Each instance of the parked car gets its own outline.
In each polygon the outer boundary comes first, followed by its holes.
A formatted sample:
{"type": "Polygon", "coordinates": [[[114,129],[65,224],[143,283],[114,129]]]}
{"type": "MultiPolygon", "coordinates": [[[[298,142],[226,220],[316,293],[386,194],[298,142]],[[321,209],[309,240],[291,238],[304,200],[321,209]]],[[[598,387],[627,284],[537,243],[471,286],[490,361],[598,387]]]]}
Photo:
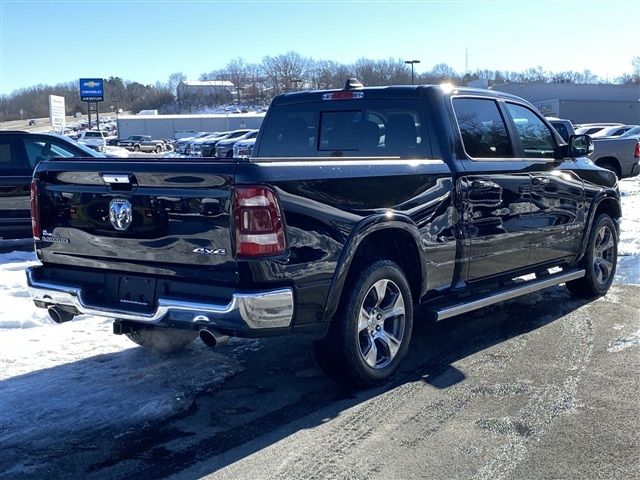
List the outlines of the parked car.
{"type": "Polygon", "coordinates": [[[98,151],[103,151],[107,145],[110,135],[106,132],[95,130],[87,130],[82,132],[78,138],[78,142],[98,151]]]}
{"type": "Polygon", "coordinates": [[[608,127],[617,126],[624,126],[620,123],[589,123],[587,124],[580,124],[575,126],[575,130],[576,134],[585,134],[592,135],[608,127]]]}
{"type": "Polygon", "coordinates": [[[635,126],[619,136],[623,138],[633,137],[640,138],[640,126],[635,126]]]}
{"type": "MultiPolygon", "coordinates": [[[[530,103],[511,95],[485,90],[431,86],[396,86],[366,89],[351,79],[343,90],[289,93],[274,98],[257,138],[253,158],[216,161],[102,162],[98,165],[74,159],[39,164],[32,184],[33,228],[40,265],[27,269],[27,281],[34,301],[60,323],[82,313],[114,318],[114,331],[145,347],[167,351],[182,349],[198,336],[211,347],[224,343],[229,335],[251,337],[304,332],[318,336],[313,347],[320,367],[349,384],[370,385],[387,381],[399,367],[412,339],[414,305],[423,306],[417,319],[444,319],[564,282],[571,293],[592,298],[606,293],[614,280],[621,210],[616,175],[583,158],[592,145],[589,136],[575,136],[567,145],[530,103]]],[[[536,316],[535,306],[522,315],[536,316]]]]}
{"type": "MultiPolygon", "coordinates": [[[[589,156],[595,164],[612,171],[621,179],[639,175],[640,169],[640,138],[631,136],[621,136],[613,138],[594,138],[593,145],[594,151],[589,156]]],[[[570,141],[571,136],[576,134],[571,120],[554,118],[549,120],[550,124],[555,128],[565,141],[570,141]]]]}
{"type": "Polygon", "coordinates": [[[253,139],[241,140],[235,143],[233,147],[233,156],[236,158],[249,157],[251,156],[256,139],[254,137],[253,139]]]}
{"type": "Polygon", "coordinates": [[[594,138],[607,137],[617,137],[638,126],[636,125],[624,125],[620,126],[616,126],[606,127],[590,135],[594,138]]]}
{"type": "Polygon", "coordinates": [[[208,135],[212,135],[212,132],[198,132],[194,134],[195,135],[179,138],[181,139],[176,140],[175,144],[176,148],[175,149],[178,153],[183,154],[187,154],[189,148],[189,144],[193,141],[208,135]]]}
{"type": "Polygon", "coordinates": [[[212,142],[224,137],[228,132],[214,132],[207,135],[193,140],[188,143],[186,150],[187,150],[186,154],[191,156],[195,156],[197,157],[201,156],[202,149],[204,144],[212,142]]]}
{"type": "Polygon", "coordinates": [[[132,135],[126,139],[117,141],[116,145],[127,149],[127,150],[139,152],[154,152],[160,154],[165,148],[165,143],[161,140],[153,140],[151,136],[147,135],[132,135]]]}
{"type": "Polygon", "coordinates": [[[210,139],[201,143],[201,149],[200,156],[205,157],[214,157],[216,154],[216,147],[219,142],[224,140],[238,138],[244,135],[252,130],[249,129],[240,129],[235,131],[224,132],[221,136],[210,139]]]}
{"type": "Polygon", "coordinates": [[[31,133],[23,131],[0,131],[0,239],[10,239],[31,238],[31,222],[29,192],[33,170],[40,162],[56,157],[96,157],[105,158],[102,154],[60,135],[39,133],[31,133]]]}
{"type": "Polygon", "coordinates": [[[228,138],[220,141],[216,144],[215,152],[215,156],[219,158],[232,158],[234,155],[234,145],[239,141],[252,139],[256,138],[259,130],[251,130],[243,135],[235,137],[228,138]]]}

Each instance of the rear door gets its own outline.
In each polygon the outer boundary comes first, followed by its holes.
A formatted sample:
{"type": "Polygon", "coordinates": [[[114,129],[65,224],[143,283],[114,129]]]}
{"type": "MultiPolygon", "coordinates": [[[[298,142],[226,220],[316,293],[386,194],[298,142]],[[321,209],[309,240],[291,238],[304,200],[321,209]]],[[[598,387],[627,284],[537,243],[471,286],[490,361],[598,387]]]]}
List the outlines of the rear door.
{"type": "Polygon", "coordinates": [[[531,213],[533,230],[531,254],[529,260],[530,265],[542,264],[563,259],[569,260],[575,256],[584,230],[586,214],[583,182],[572,169],[573,161],[569,160],[562,163],[554,159],[554,151],[557,141],[552,131],[535,111],[526,105],[508,101],[504,103],[505,115],[512,124],[516,134],[516,149],[526,164],[532,178],[531,197],[531,213]]]}
{"type": "Polygon", "coordinates": [[[21,143],[15,135],[0,135],[0,239],[31,238],[30,195],[30,183],[33,170],[26,156],[21,143]]]}
{"type": "Polygon", "coordinates": [[[457,97],[452,100],[466,156],[462,163],[466,172],[458,179],[458,188],[461,194],[468,262],[468,280],[472,281],[497,275],[522,268],[527,265],[532,234],[530,210],[530,196],[531,182],[526,163],[517,155],[498,101],[492,98],[474,97],[457,97]]]}

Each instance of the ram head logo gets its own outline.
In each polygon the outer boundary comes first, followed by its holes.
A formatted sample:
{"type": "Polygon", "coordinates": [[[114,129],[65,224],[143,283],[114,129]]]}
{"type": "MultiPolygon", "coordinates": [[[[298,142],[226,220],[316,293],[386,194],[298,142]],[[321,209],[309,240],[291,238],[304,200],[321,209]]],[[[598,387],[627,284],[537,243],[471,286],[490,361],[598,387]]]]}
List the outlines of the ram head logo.
{"type": "Polygon", "coordinates": [[[128,200],[120,199],[114,199],[110,201],[109,210],[109,218],[111,223],[116,230],[121,231],[126,231],[132,222],[132,208],[131,204],[128,200]]]}

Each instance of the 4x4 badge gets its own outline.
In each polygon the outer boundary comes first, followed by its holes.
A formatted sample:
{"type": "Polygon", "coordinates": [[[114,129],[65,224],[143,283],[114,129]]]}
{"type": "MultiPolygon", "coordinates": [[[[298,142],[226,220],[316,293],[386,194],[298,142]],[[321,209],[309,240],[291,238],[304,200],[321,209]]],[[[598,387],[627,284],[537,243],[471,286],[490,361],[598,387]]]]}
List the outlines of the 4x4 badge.
{"type": "Polygon", "coordinates": [[[109,205],[109,218],[112,225],[116,230],[125,231],[129,227],[132,222],[132,207],[130,201],[123,199],[112,199],[109,205]]]}
{"type": "Polygon", "coordinates": [[[193,249],[193,253],[199,254],[202,255],[217,255],[226,256],[227,252],[226,253],[226,249],[222,248],[218,249],[212,249],[201,247],[193,249]]]}

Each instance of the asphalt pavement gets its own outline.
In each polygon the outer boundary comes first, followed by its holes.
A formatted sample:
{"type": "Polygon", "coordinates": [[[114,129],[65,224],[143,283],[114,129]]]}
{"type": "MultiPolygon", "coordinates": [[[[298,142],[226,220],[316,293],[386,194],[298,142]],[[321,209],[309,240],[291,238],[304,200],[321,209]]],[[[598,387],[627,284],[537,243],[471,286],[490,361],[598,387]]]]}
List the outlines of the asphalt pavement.
{"type": "Polygon", "coordinates": [[[318,370],[310,354],[310,339],[303,337],[265,339],[243,356],[245,370],[222,385],[199,394],[188,413],[158,425],[145,425],[125,436],[92,438],[97,450],[75,452],[49,464],[48,475],[71,474],[91,479],[159,478],[188,479],[512,479],[640,479],[640,286],[614,285],[606,297],[591,302],[576,300],[561,286],[435,324],[423,322],[420,310],[408,360],[391,384],[360,392],[335,384],[318,370]]]}

